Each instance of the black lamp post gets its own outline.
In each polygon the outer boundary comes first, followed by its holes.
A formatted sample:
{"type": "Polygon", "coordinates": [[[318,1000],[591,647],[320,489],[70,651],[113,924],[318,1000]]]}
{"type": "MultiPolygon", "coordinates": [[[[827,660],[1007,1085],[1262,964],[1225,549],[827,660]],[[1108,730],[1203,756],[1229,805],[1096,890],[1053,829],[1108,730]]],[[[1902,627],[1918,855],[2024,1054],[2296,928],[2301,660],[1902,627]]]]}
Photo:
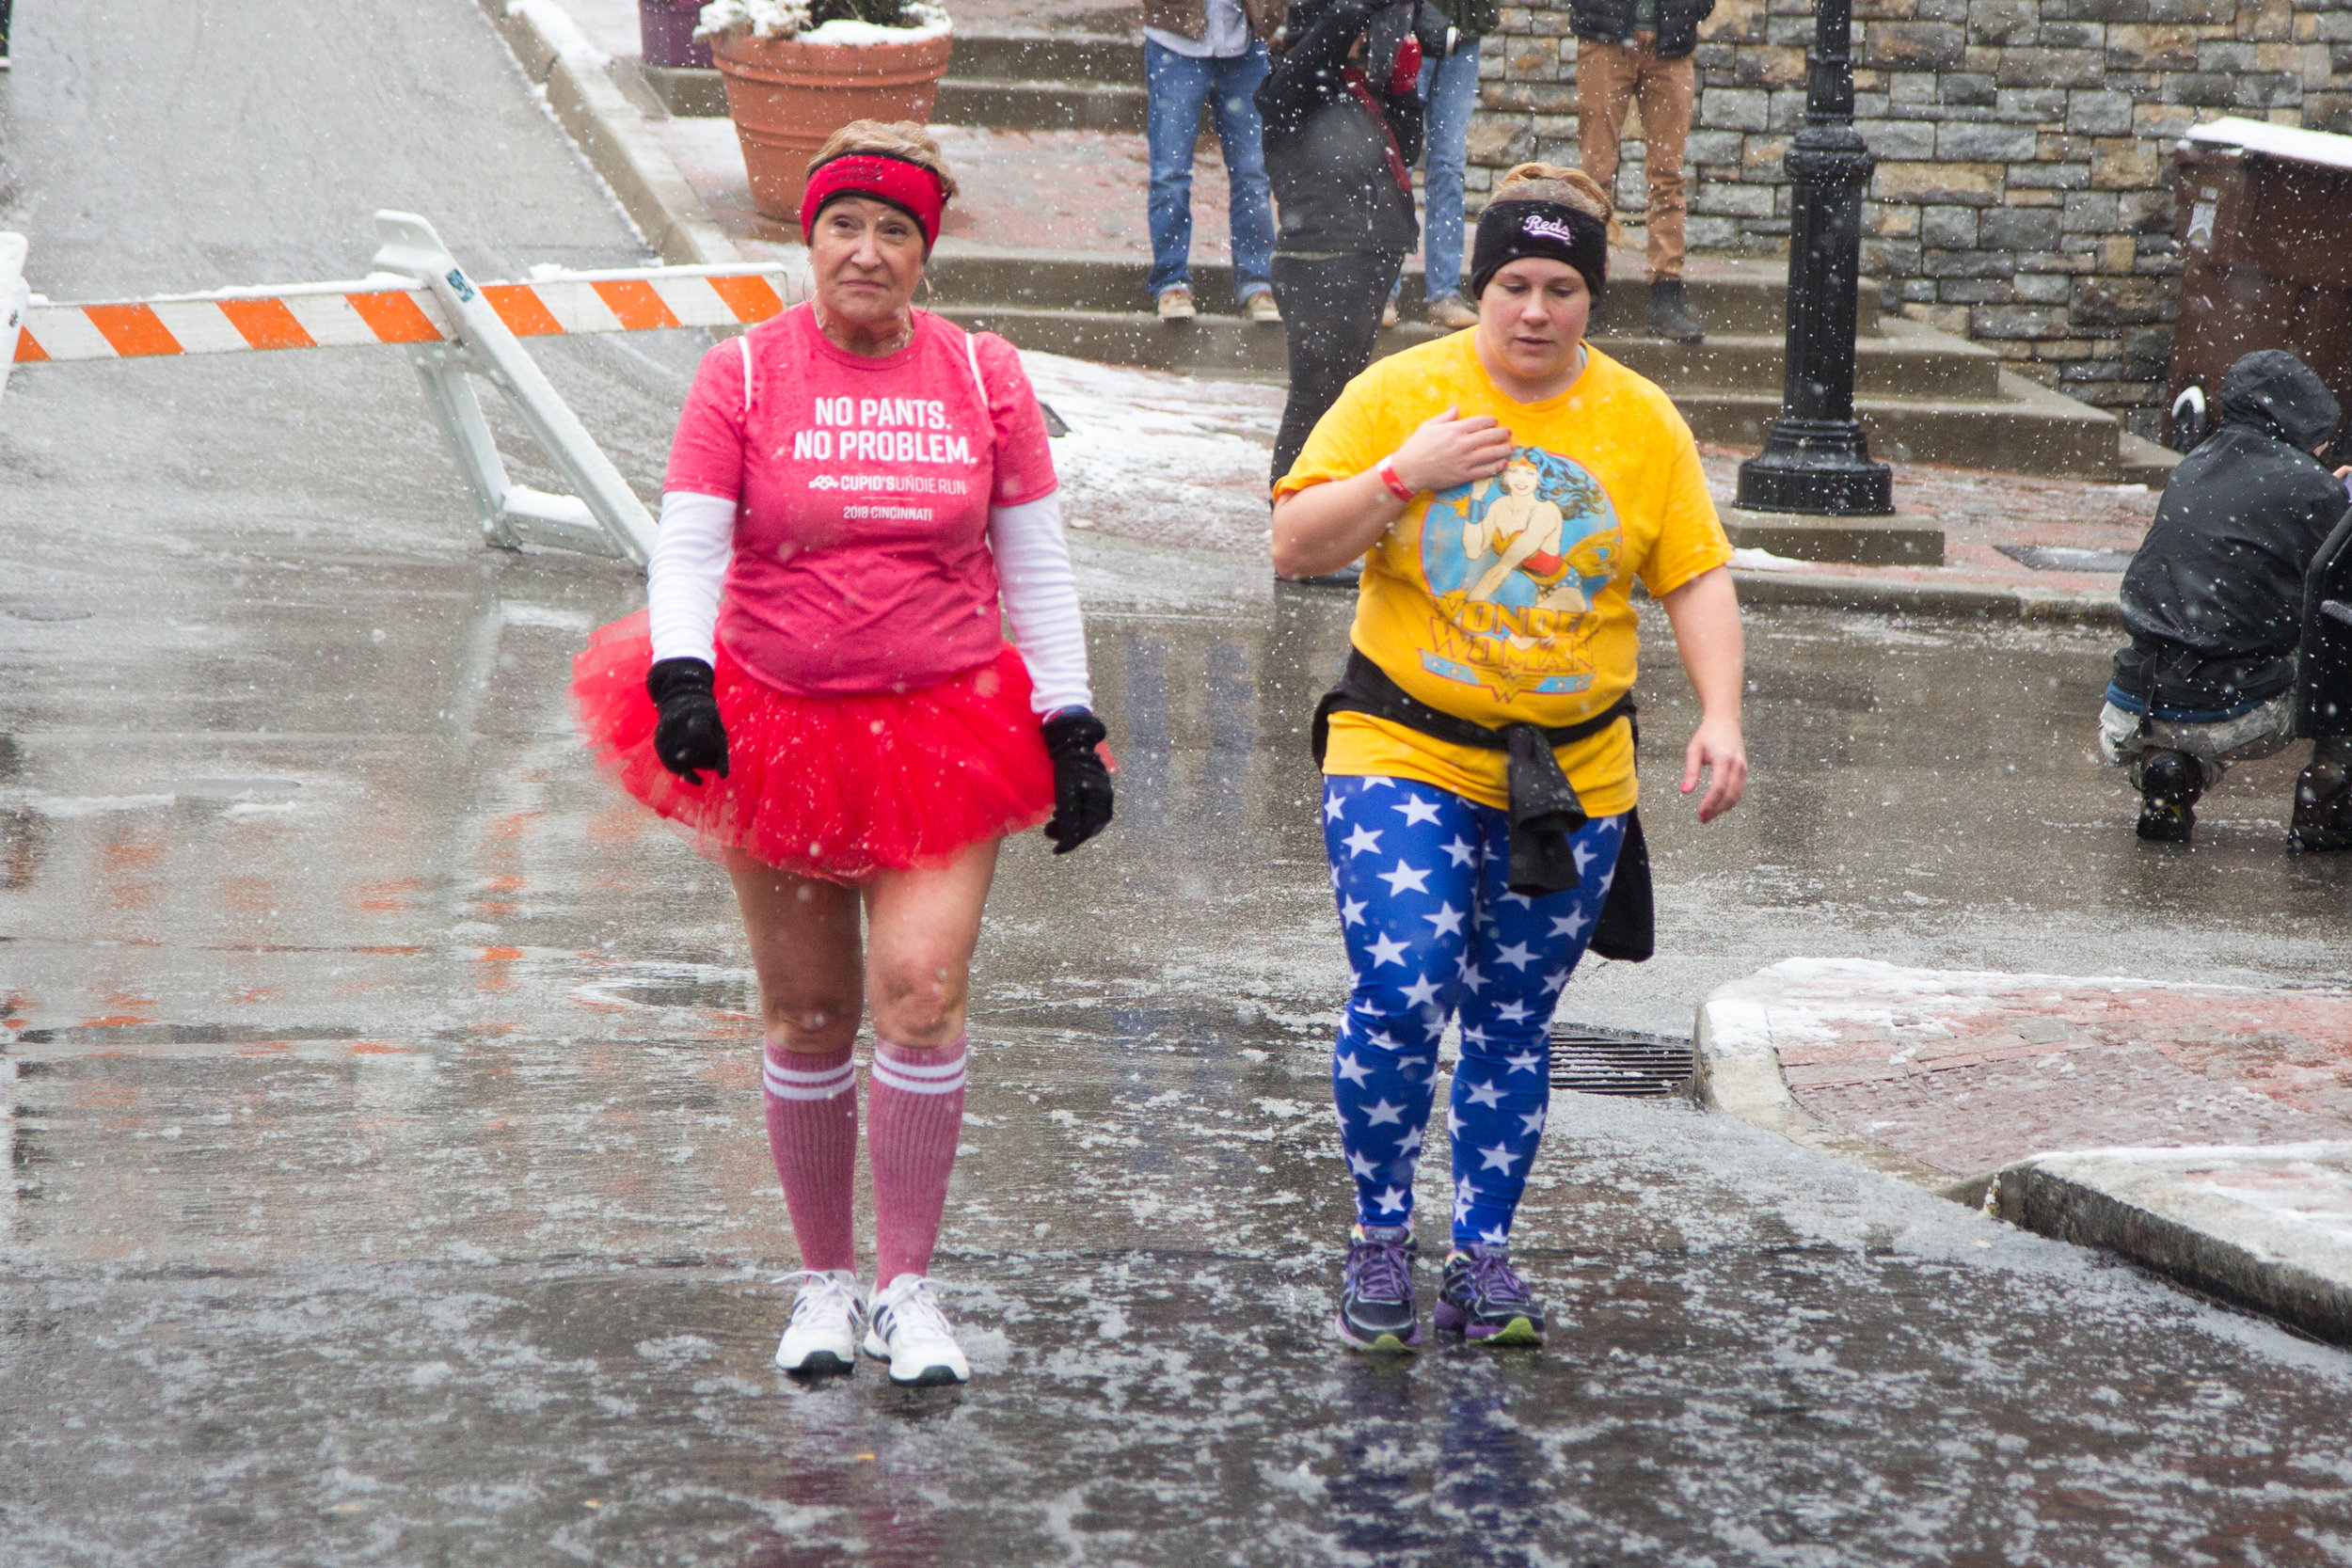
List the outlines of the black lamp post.
{"type": "Polygon", "coordinates": [[[1794,138],[1784,163],[1793,183],[1783,405],[1760,454],[1740,465],[1737,504],[1748,510],[1839,515],[1881,515],[1893,512],[1891,468],[1869,459],[1866,436],[1852,415],[1861,201],[1875,162],[1852,123],[1854,97],[1851,51],[1851,0],[1818,0],[1816,42],[1810,52],[1806,123],[1794,138]]]}

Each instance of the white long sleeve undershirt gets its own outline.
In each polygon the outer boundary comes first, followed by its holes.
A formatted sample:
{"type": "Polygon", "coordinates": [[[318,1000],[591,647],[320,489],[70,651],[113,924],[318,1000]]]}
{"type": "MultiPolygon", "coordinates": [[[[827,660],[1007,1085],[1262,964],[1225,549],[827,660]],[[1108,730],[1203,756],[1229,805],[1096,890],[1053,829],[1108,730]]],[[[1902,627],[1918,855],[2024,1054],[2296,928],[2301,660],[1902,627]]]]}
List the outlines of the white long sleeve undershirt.
{"type": "MultiPolygon", "coordinates": [[[[989,538],[995,560],[1005,616],[1033,679],[1032,707],[1041,716],[1069,706],[1092,706],[1083,625],[1057,492],[1015,507],[991,507],[989,538]]],[[[735,501],[694,492],[670,491],[663,498],[656,544],[648,563],[649,626],[654,658],[692,657],[715,665],[715,628],[723,585],[732,551],[735,501]]]]}
{"type": "Polygon", "coordinates": [[[715,626],[724,577],[731,556],[736,501],[691,491],[669,491],[663,495],[656,542],[647,566],[649,622],[653,658],[691,657],[715,666],[715,626]]]}
{"type": "Polygon", "coordinates": [[[1032,677],[1032,710],[1041,715],[1070,706],[1092,707],[1084,626],[1057,491],[1018,506],[990,508],[990,534],[1006,617],[1032,677]]]}

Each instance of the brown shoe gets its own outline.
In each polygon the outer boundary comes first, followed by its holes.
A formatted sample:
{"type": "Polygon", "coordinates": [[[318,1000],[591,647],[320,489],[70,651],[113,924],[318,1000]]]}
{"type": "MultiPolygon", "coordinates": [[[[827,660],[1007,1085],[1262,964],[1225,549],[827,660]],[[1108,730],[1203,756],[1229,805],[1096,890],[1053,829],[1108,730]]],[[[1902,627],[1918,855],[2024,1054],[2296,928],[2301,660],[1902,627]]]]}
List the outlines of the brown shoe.
{"type": "Polygon", "coordinates": [[[1441,298],[1429,307],[1426,317],[1433,325],[1451,330],[1459,330],[1476,325],[1480,318],[1476,309],[1455,293],[1441,298]]]}
{"type": "Polygon", "coordinates": [[[1279,325],[1283,321],[1276,297],[1271,290],[1260,290],[1252,293],[1245,303],[1245,312],[1252,323],[1279,325]]]}
{"type": "Polygon", "coordinates": [[[1398,312],[1395,300],[1392,296],[1384,305],[1380,325],[1384,328],[1394,328],[1398,324],[1398,312]]]}
{"type": "Polygon", "coordinates": [[[1157,297],[1157,314],[1161,321],[1190,321],[1199,314],[1191,291],[1183,285],[1164,290],[1157,297]]]}

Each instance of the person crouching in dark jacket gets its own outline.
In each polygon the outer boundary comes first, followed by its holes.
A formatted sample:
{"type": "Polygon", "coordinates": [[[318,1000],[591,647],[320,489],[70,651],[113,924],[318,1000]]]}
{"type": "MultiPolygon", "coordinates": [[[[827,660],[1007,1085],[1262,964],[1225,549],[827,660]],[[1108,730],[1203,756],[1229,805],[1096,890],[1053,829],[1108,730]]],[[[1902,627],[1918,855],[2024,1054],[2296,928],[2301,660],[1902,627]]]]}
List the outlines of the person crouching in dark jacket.
{"type": "Polygon", "coordinates": [[[1286,328],[1290,389],[1275,447],[1271,481],[1285,476],[1314,426],[1348,383],[1369,364],[1386,302],[1406,255],[1420,239],[1409,170],[1423,150],[1423,112],[1415,87],[1422,53],[1413,30],[1421,7],[1373,0],[1294,0],[1279,58],[1255,95],[1263,126],[1265,162],[1280,220],[1271,278],[1286,328]]]}
{"type": "MultiPolygon", "coordinates": [[[[2194,825],[2193,804],[2233,763],[2276,754],[2294,738],[2295,657],[2301,628],[2305,578],[2320,547],[2347,510],[2344,486],[2314,454],[2333,437],[2341,419],[2339,404],[2319,379],[2290,353],[2266,349],[2242,356],[2228,371],[2218,399],[2220,424],[2174,469],[2148,534],[2125,574],[2120,597],[2130,643],[2117,653],[2100,722],[2100,748],[2108,762],[2127,768],[2143,799],[2137,832],[2142,839],[2185,843],[2194,825]]],[[[2346,756],[2314,756],[2315,764],[2352,761],[2346,756]]],[[[2352,742],[2322,741],[2321,752],[2352,742]]]]}

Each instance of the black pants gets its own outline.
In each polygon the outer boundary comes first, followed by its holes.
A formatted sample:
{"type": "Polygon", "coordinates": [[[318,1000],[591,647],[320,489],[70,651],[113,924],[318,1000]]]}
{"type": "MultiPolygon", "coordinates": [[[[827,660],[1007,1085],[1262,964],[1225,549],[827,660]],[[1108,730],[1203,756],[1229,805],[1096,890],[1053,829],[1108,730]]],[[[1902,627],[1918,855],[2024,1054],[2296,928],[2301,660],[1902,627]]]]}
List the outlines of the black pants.
{"type": "Polygon", "coordinates": [[[1275,448],[1271,480],[1278,482],[1290,470],[1318,420],[1336,400],[1346,385],[1369,364],[1385,306],[1402,267],[1403,254],[1349,253],[1317,259],[1295,258],[1277,252],[1270,277],[1285,324],[1289,369],[1289,392],[1275,448]]]}

